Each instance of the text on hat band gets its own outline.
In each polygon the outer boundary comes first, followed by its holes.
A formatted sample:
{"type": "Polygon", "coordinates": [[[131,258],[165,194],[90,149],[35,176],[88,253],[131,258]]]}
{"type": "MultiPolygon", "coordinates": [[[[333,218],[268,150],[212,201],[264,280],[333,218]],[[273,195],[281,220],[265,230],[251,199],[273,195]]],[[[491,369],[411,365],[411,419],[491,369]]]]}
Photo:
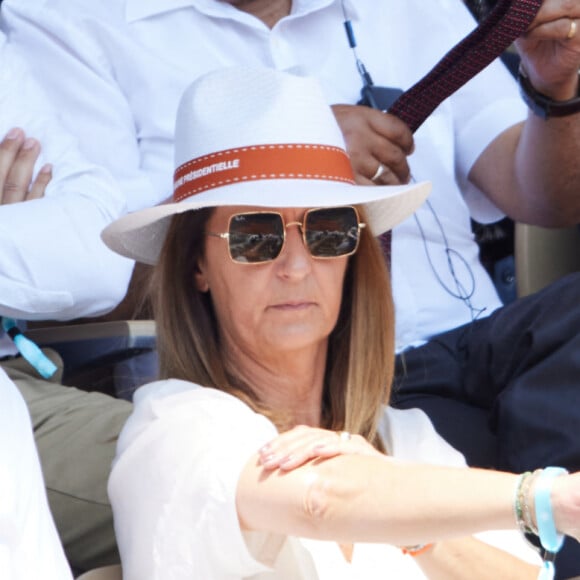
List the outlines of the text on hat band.
{"type": "Polygon", "coordinates": [[[338,147],[313,144],[270,144],[230,149],[218,152],[191,160],[177,168],[174,175],[174,201],[178,202],[206,190],[239,182],[275,179],[315,179],[344,182],[354,184],[354,176],[348,156],[344,150],[338,147]]]}

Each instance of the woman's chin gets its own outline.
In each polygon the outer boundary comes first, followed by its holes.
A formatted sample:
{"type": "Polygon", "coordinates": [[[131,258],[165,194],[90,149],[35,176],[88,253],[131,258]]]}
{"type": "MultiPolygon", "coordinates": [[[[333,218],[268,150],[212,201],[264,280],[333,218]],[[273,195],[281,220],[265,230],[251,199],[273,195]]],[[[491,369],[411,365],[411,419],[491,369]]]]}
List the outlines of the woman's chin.
{"type": "Polygon", "coordinates": [[[269,350],[273,352],[277,351],[281,353],[310,349],[315,349],[322,345],[326,345],[330,332],[323,331],[302,325],[295,325],[271,334],[266,341],[268,345],[266,352],[269,350]]]}

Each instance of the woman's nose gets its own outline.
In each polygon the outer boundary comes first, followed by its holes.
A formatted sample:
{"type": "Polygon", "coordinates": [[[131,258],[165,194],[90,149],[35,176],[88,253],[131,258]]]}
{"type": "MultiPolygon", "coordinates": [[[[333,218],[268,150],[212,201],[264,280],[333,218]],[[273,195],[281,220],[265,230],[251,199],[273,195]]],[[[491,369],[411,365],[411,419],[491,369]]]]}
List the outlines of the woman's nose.
{"type": "Polygon", "coordinates": [[[286,223],[286,234],[284,246],[280,255],[277,261],[280,265],[280,272],[284,275],[294,277],[301,277],[310,272],[312,265],[312,257],[309,251],[304,244],[300,226],[301,224],[296,222],[286,223]]]}

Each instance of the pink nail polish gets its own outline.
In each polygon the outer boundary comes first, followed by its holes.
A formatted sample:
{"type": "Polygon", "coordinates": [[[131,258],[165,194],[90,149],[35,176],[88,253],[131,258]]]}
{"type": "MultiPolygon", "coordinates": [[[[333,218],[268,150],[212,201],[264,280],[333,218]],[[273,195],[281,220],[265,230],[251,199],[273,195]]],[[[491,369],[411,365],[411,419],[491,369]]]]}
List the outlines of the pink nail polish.
{"type": "Polygon", "coordinates": [[[23,147],[23,149],[28,150],[32,149],[35,145],[36,144],[36,140],[31,138],[27,138],[24,142],[23,147]]]}
{"type": "Polygon", "coordinates": [[[5,138],[11,140],[18,138],[18,137],[21,133],[21,130],[17,128],[13,128],[6,134],[5,138]]]}

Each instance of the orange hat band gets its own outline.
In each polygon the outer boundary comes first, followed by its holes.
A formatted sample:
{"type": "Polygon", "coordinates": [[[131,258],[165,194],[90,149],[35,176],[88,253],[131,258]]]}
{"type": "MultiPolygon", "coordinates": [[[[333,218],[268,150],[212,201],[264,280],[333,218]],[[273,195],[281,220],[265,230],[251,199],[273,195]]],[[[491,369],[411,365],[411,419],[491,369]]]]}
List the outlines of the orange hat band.
{"type": "Polygon", "coordinates": [[[307,144],[273,144],[231,149],[194,159],[178,167],[174,175],[174,202],[178,202],[209,189],[247,181],[278,179],[314,179],[344,182],[354,184],[354,176],[349,158],[343,149],[331,146],[307,144]]]}

